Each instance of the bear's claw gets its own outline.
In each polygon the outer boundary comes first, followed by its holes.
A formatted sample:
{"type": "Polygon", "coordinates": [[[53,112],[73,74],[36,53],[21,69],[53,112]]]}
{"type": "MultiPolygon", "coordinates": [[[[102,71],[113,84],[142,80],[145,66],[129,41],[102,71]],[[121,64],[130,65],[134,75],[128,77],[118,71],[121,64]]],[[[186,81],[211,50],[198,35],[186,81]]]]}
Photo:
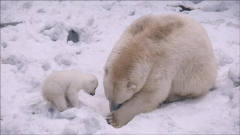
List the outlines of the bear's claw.
{"type": "Polygon", "coordinates": [[[106,118],[107,123],[110,125],[111,125],[116,128],[119,127],[114,117],[113,113],[110,113],[106,118]]]}

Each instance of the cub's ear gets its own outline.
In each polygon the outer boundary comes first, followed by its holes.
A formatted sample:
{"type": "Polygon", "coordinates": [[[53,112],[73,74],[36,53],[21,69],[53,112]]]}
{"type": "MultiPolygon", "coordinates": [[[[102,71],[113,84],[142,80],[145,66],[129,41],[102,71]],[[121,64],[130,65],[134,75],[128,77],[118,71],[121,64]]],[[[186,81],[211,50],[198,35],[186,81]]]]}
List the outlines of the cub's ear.
{"type": "Polygon", "coordinates": [[[90,83],[93,84],[95,83],[95,80],[91,80],[90,83]]]}
{"type": "Polygon", "coordinates": [[[136,88],[136,84],[130,81],[127,83],[127,87],[129,90],[133,90],[133,92],[136,88]]]}

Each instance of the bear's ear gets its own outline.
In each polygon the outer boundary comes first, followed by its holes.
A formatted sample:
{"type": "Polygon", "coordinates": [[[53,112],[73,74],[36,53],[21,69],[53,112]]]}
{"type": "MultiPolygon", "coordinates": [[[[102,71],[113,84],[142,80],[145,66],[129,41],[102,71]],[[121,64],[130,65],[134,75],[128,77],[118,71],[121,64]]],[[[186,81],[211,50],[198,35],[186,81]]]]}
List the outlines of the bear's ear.
{"type": "Polygon", "coordinates": [[[134,83],[130,81],[127,83],[127,87],[129,90],[133,90],[133,92],[136,88],[136,87],[135,83],[134,83]]]}

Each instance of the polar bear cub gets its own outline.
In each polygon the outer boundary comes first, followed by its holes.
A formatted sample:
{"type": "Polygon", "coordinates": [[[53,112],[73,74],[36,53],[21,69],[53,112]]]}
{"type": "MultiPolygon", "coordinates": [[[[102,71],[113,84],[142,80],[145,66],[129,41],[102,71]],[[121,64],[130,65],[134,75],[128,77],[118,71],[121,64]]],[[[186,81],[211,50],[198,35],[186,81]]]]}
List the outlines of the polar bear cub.
{"type": "Polygon", "coordinates": [[[79,71],[74,70],[71,70],[67,71],[59,71],[55,72],[48,76],[44,82],[42,89],[42,93],[44,98],[45,99],[51,103],[56,106],[56,107],[59,111],[63,111],[67,109],[68,105],[75,107],[79,107],[78,92],[82,89],[86,92],[93,96],[95,93],[95,89],[97,88],[98,84],[97,78],[94,75],[86,73],[83,73],[79,71]]]}
{"type": "Polygon", "coordinates": [[[159,16],[151,15],[143,16],[132,23],[123,33],[111,52],[105,65],[104,86],[105,95],[109,101],[111,113],[107,118],[108,123],[115,127],[121,127],[126,124],[138,114],[151,111],[157,108],[159,104],[163,103],[165,101],[171,102],[187,98],[192,98],[201,96],[207,93],[209,89],[213,87],[217,76],[216,63],[211,43],[205,30],[198,22],[189,17],[177,14],[168,14],[159,16]]]}

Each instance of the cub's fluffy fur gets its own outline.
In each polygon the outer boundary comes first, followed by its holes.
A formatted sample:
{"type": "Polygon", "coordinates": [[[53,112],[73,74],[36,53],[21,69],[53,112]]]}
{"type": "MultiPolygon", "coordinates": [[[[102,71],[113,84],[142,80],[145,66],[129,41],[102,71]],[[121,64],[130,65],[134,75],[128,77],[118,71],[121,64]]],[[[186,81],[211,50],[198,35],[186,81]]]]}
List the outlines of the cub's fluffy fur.
{"type": "Polygon", "coordinates": [[[141,17],[132,23],[123,33],[113,49],[106,63],[105,67],[104,84],[105,94],[110,103],[111,113],[107,118],[108,123],[116,127],[120,127],[126,124],[136,115],[140,113],[152,111],[154,109],[156,109],[159,104],[165,101],[169,101],[170,102],[185,98],[199,97],[207,93],[210,88],[212,88],[215,82],[217,73],[215,59],[210,41],[206,32],[200,24],[188,17],[176,14],[169,14],[165,15],[157,16],[150,15],[141,17]]]}
{"type": "Polygon", "coordinates": [[[93,75],[85,73],[80,72],[75,70],[72,70],[68,71],[60,71],[52,73],[44,82],[42,89],[43,97],[48,101],[55,105],[58,110],[62,111],[66,110],[68,105],[74,106],[75,107],[79,107],[78,92],[82,89],[86,92],[92,95],[94,95],[98,84],[97,78],[93,75]]]}

